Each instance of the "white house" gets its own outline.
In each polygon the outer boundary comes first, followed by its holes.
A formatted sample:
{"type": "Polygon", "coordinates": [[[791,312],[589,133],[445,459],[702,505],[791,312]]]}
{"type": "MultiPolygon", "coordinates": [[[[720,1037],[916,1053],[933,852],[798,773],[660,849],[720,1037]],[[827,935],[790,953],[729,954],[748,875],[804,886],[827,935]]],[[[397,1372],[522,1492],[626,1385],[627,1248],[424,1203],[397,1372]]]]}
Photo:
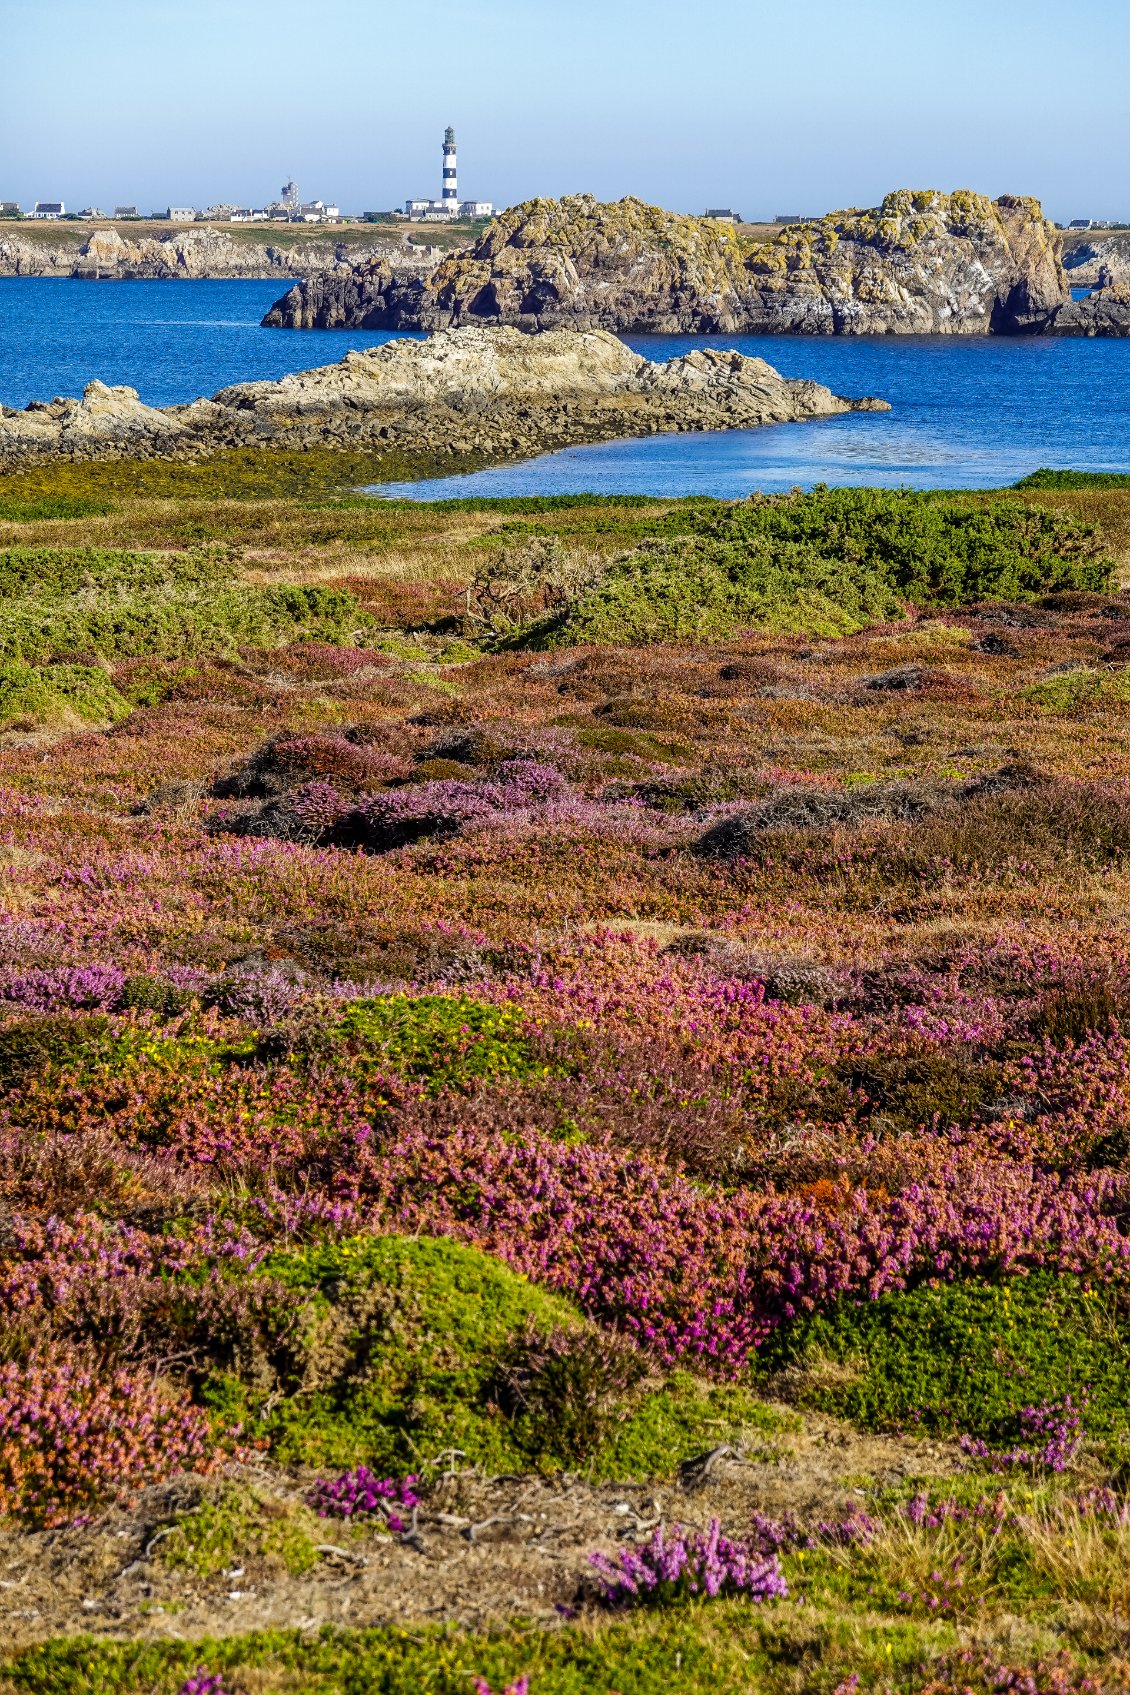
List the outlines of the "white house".
{"type": "Polygon", "coordinates": [[[34,210],[27,215],[31,218],[42,220],[56,220],[65,215],[65,206],[63,202],[36,202],[34,210]]]}

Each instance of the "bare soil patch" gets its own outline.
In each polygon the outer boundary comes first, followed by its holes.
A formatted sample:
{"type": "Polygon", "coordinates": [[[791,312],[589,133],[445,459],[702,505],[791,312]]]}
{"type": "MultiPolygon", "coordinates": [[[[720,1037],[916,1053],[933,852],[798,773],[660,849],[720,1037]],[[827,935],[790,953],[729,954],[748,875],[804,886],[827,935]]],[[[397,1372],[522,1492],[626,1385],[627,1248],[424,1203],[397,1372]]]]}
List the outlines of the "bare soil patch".
{"type": "MultiPolygon", "coordinates": [[[[799,1433],[775,1440],[773,1448],[720,1448],[686,1465],[677,1481],[596,1487],[578,1476],[483,1478],[465,1471],[440,1480],[427,1491],[412,1526],[401,1536],[326,1518],[317,1567],[297,1577],[274,1561],[244,1555],[214,1576],[202,1577],[168,1563],[163,1550],[176,1535],[175,1522],[218,1487],[189,1476],[144,1492],[133,1506],[109,1512],[85,1527],[50,1531],[0,1530],[0,1631],[12,1651],[41,1640],[78,1634],[139,1639],[227,1636],[271,1627],[313,1629],[329,1624],[365,1627],[443,1622],[474,1628],[520,1616],[550,1623],[571,1617],[593,1603],[587,1555],[647,1539],[660,1520],[702,1529],[716,1516],[732,1534],[746,1530],[752,1510],[816,1521],[858,1511],[875,1490],[896,1487],[913,1478],[942,1479],[960,1469],[961,1456],[953,1443],[861,1434],[833,1420],[810,1414],[799,1433]]],[[[226,1474],[281,1510],[305,1497],[308,1480],[273,1469],[243,1467],[226,1474]]]]}

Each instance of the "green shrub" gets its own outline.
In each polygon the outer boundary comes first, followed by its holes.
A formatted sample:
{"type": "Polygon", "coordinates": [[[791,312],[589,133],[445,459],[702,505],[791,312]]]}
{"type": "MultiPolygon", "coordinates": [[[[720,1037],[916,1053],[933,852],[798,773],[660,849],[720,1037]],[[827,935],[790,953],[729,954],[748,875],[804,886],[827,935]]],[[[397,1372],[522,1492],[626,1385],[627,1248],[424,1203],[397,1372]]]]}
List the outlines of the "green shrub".
{"type": "Polygon", "coordinates": [[[817,488],[810,494],[755,498],[731,507],[686,507],[671,513],[655,527],[665,533],[612,564],[594,587],[554,620],[544,619],[525,633],[525,644],[681,642],[724,638],[745,627],[826,636],[848,635],[874,622],[903,618],[906,604],[945,607],[992,598],[1014,600],[1063,589],[1104,590],[1113,570],[1094,531],[1073,518],[1005,499],[979,504],[957,497],[898,491],[817,488]]]}
{"type": "Polygon", "coordinates": [[[432,1094],[445,1089],[465,1089],[478,1081],[529,1080],[539,1071],[525,1033],[525,1018],[520,1008],[510,1005],[497,1006],[464,996],[412,995],[400,993],[354,1002],[342,1018],[328,1028],[329,1039],[347,1052],[362,1069],[387,1069],[424,1081],[432,1094]]]}
{"type": "Polygon", "coordinates": [[[1122,473],[1090,472],[1041,468],[1018,481],[1013,487],[1019,490],[1042,489],[1082,489],[1130,487],[1130,474],[1122,473]]]}
{"type": "Polygon", "coordinates": [[[827,558],[811,546],[763,539],[690,538],[683,540],[647,542],[626,559],[612,566],[597,587],[568,614],[553,642],[586,643],[656,643],[724,639],[742,626],[826,636],[849,635],[871,623],[902,618],[903,606],[885,582],[866,567],[827,558]]]}
{"type": "Polygon", "coordinates": [[[180,658],[211,653],[233,653],[241,647],[274,647],[312,638],[335,643],[352,636],[366,621],[351,593],[323,588],[259,588],[233,585],[222,589],[163,590],[57,605],[30,600],[10,602],[0,610],[0,656],[37,662],[59,653],[93,653],[107,659],[142,657],[180,658]]]}
{"type": "Polygon", "coordinates": [[[140,657],[184,658],[209,653],[232,653],[242,647],[269,648],[311,638],[333,642],[353,638],[368,620],[349,592],[318,586],[253,587],[237,581],[231,552],[223,548],[168,555],[109,549],[11,549],[0,553],[0,657],[37,664],[61,655],[98,655],[109,660],[140,657]]]}
{"type": "Polygon", "coordinates": [[[102,669],[94,665],[62,664],[38,666],[11,659],[0,659],[0,730],[64,727],[84,723],[95,725],[112,724],[127,716],[132,708],[102,669]]]}
{"type": "Polygon", "coordinates": [[[1116,1295],[1089,1288],[1077,1278],[1041,1272],[997,1282],[966,1280],[856,1304],[845,1300],[826,1313],[795,1322],[771,1341],[763,1355],[762,1368],[800,1367],[800,1402],[846,1418],[868,1429],[919,1427],[972,1434],[993,1443],[1008,1443],[1020,1434],[1019,1415],[1023,1408],[1071,1395],[1077,1404],[1087,1393],[1085,1428],[1098,1435],[1130,1426],[1130,1322],[1116,1295]]]}
{"type": "Polygon", "coordinates": [[[169,592],[181,588],[213,588],[233,579],[233,557],[229,551],[221,548],[175,553],[162,553],[90,547],[75,548],[35,546],[10,548],[0,551],[0,601],[28,599],[47,604],[69,601],[74,597],[119,596],[156,591],[169,592]]]}

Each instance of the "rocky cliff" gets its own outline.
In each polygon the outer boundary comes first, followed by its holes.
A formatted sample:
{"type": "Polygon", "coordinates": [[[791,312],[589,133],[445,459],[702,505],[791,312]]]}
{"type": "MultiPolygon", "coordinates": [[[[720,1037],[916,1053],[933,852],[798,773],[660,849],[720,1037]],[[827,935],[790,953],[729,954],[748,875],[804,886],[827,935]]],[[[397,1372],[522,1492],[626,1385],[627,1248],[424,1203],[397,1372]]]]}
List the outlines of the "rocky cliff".
{"type": "Polygon", "coordinates": [[[1085,299],[1069,303],[1056,314],[1050,326],[1050,333],[1065,336],[1111,337],[1130,338],[1130,272],[1123,271],[1115,274],[1104,272],[1100,274],[1100,285],[1085,299]]]}
{"type": "Polygon", "coordinates": [[[1054,231],[1034,199],[905,191],[889,195],[878,209],[831,214],[814,223],[790,227],[768,242],[743,245],[732,225],[664,212],[631,198],[609,205],[586,196],[528,202],[501,215],[473,248],[444,260],[428,279],[399,279],[386,264],[342,265],[296,286],[274,306],[263,322],[280,327],[440,328],[469,323],[506,323],[528,330],[562,326],[632,332],[884,334],[889,333],[1018,333],[1042,329],[1070,297],[1054,231]]]}
{"type": "MultiPolygon", "coordinates": [[[[331,239],[305,239],[288,248],[263,240],[234,239],[227,232],[205,225],[172,231],[157,237],[144,235],[128,240],[116,227],[98,227],[86,236],[54,228],[46,239],[0,229],[0,277],[70,277],[86,279],[144,280],[189,279],[263,279],[319,273],[347,256],[347,249],[331,239]]],[[[403,264],[406,256],[396,242],[374,243],[360,256],[365,263],[380,257],[403,264]]]]}
{"type": "Polygon", "coordinates": [[[1075,242],[1065,250],[1063,261],[1070,285],[1092,288],[1106,286],[1113,282],[1130,282],[1130,236],[1124,231],[1105,233],[1095,232],[1085,240],[1075,242]]]}
{"type": "Polygon", "coordinates": [[[423,457],[478,461],[525,456],[548,448],[630,434],[739,427],[826,417],[852,410],[888,410],[883,401],[847,401],[815,383],[785,380],[765,362],[732,352],[698,351],[663,364],[643,359],[607,332],[554,332],[532,336],[510,329],[469,327],[437,334],[427,341],[401,340],[347,355],[339,364],[293,374],[279,381],[239,384],[187,405],[163,409],[145,407],[134,390],[90,383],[81,398],[35,403],[22,411],[0,408],[0,467],[10,468],[59,458],[200,457],[231,446],[394,448],[423,457]]]}

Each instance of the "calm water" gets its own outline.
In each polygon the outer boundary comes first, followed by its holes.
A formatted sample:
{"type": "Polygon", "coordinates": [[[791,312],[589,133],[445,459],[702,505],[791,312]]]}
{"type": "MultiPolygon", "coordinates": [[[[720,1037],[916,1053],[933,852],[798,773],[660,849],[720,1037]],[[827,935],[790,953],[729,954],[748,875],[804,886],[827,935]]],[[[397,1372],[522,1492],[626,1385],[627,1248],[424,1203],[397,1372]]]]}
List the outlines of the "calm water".
{"type": "MultiPolygon", "coordinates": [[[[649,357],[664,360],[698,345],[734,346],[765,358],[785,375],[814,378],[847,395],[875,394],[891,401],[894,411],[744,432],[654,437],[567,450],[516,466],[380,490],[419,498],[566,492],[709,493],[728,497],[819,482],[918,486],[985,486],[1009,482],[1042,465],[1130,472],[1130,341],[921,338],[629,337],[632,346],[649,357]]],[[[92,377],[132,386],[152,405],[186,401],[236,381],[277,377],[389,339],[379,332],[291,332],[260,329],[258,320],[282,290],[282,282],[79,283],[67,280],[0,279],[0,401],[11,406],[78,392],[92,377]]]]}
{"type": "Polygon", "coordinates": [[[786,376],[812,378],[845,395],[875,395],[890,401],[894,410],[747,431],[654,437],[568,449],[520,465],[380,490],[423,499],[470,495],[516,495],[578,492],[659,494],[694,493],[731,497],[817,483],[928,487],[979,487],[1007,484],[1042,466],[1130,472],[1130,341],[891,337],[859,339],[735,337],[626,337],[634,348],[652,358],[664,360],[695,346],[731,346],[765,359],[786,376]]]}
{"type": "Polygon", "coordinates": [[[288,285],[285,278],[274,281],[79,282],[72,279],[0,279],[0,403],[21,408],[30,401],[79,394],[90,379],[133,386],[148,405],[167,405],[191,400],[237,381],[277,378],[299,369],[338,361],[349,349],[370,346],[391,338],[379,332],[293,332],[261,329],[260,319],[288,285]]]}

